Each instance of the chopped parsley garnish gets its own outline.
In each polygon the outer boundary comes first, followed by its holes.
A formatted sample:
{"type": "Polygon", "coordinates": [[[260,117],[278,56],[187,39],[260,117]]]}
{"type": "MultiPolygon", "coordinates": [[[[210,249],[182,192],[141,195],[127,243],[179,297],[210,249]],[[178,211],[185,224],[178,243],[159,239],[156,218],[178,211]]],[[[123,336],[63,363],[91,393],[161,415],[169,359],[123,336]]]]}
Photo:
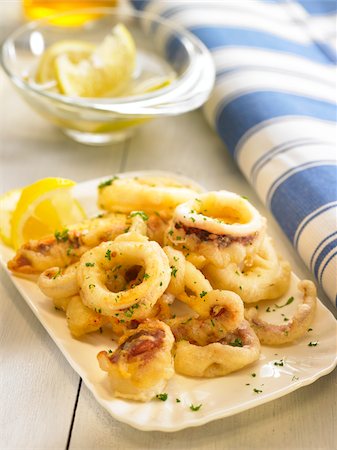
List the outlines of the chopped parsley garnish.
{"type": "Polygon", "coordinates": [[[95,284],[89,284],[89,289],[91,289],[95,288],[95,284]]]}
{"type": "Polygon", "coordinates": [[[176,274],[178,270],[175,266],[171,266],[171,273],[173,277],[176,277],[176,274]]]}
{"type": "Polygon", "coordinates": [[[180,323],[182,324],[186,324],[192,320],[192,317],[189,317],[188,319],[183,322],[180,323]]]}
{"type": "Polygon", "coordinates": [[[270,311],[270,306],[268,306],[266,310],[266,312],[270,312],[271,310],[270,311]]]}
{"type": "Polygon", "coordinates": [[[248,200],[248,197],[243,195],[241,197],[244,199],[248,200]]]}
{"type": "Polygon", "coordinates": [[[70,245],[67,250],[66,254],[68,255],[66,256],[70,256],[73,249],[74,249],[72,245],[70,245]]]}
{"type": "Polygon", "coordinates": [[[236,338],[233,342],[229,343],[230,346],[237,347],[243,347],[243,344],[241,338],[236,338]]]}
{"type": "Polygon", "coordinates": [[[120,177],[114,176],[113,177],[103,182],[98,185],[98,188],[101,189],[108,186],[112,185],[113,182],[119,178],[120,177]]]}
{"type": "Polygon", "coordinates": [[[124,312],[124,315],[129,318],[131,318],[133,315],[135,309],[139,308],[139,304],[135,304],[133,305],[128,309],[124,312]]]}
{"type": "Polygon", "coordinates": [[[171,230],[167,233],[171,236],[173,235],[173,230],[171,230]]]}
{"type": "Polygon", "coordinates": [[[57,277],[61,275],[61,269],[59,269],[52,278],[53,279],[55,280],[57,277]]]}
{"type": "Polygon", "coordinates": [[[168,397],[168,394],[166,393],[160,393],[162,394],[158,394],[157,393],[156,398],[162,401],[166,401],[168,397]]]}
{"type": "Polygon", "coordinates": [[[307,332],[308,331],[309,332],[314,330],[312,328],[308,328],[307,332]]]}
{"type": "Polygon", "coordinates": [[[294,301],[294,297],[289,297],[286,303],[282,305],[279,305],[275,304],[275,307],[278,308],[282,308],[290,304],[294,301]]]}
{"type": "Polygon", "coordinates": [[[60,242],[66,242],[68,239],[69,238],[68,233],[69,230],[67,229],[65,229],[61,231],[55,231],[54,235],[57,241],[60,242]]]}
{"type": "Polygon", "coordinates": [[[105,257],[106,258],[109,260],[111,260],[111,251],[109,248],[106,252],[105,257]]]}
{"type": "Polygon", "coordinates": [[[252,377],[256,377],[256,373],[252,373],[251,375],[252,377]]]}
{"type": "Polygon", "coordinates": [[[176,403],[180,403],[182,401],[178,398],[176,398],[176,403]]]}
{"type": "Polygon", "coordinates": [[[200,298],[202,298],[207,295],[207,292],[206,291],[202,291],[199,295],[200,295],[200,298]]]}
{"type": "Polygon", "coordinates": [[[276,366],[284,366],[284,361],[281,359],[279,362],[275,361],[274,364],[276,366]]]}
{"type": "Polygon", "coordinates": [[[88,262],[84,265],[87,267],[91,267],[95,266],[95,263],[88,262]]]}
{"type": "Polygon", "coordinates": [[[214,328],[215,324],[213,320],[214,319],[210,319],[211,323],[214,328]]]}
{"type": "Polygon", "coordinates": [[[142,218],[143,221],[147,221],[149,218],[147,214],[143,211],[133,211],[132,213],[131,211],[130,217],[134,217],[138,215],[142,218]]]}
{"type": "Polygon", "coordinates": [[[300,378],[294,375],[292,378],[292,381],[298,381],[299,379],[300,378]]]}
{"type": "Polygon", "coordinates": [[[150,278],[150,275],[146,273],[145,272],[143,278],[146,279],[150,278]]]}
{"type": "Polygon", "coordinates": [[[193,411],[198,411],[202,406],[202,404],[196,405],[196,406],[192,404],[190,406],[190,410],[193,411]]]}
{"type": "Polygon", "coordinates": [[[255,388],[252,390],[256,393],[262,393],[262,390],[260,390],[255,388]]]}
{"type": "Polygon", "coordinates": [[[314,347],[318,345],[318,342],[316,341],[313,341],[309,342],[308,346],[313,347],[314,347]]]}

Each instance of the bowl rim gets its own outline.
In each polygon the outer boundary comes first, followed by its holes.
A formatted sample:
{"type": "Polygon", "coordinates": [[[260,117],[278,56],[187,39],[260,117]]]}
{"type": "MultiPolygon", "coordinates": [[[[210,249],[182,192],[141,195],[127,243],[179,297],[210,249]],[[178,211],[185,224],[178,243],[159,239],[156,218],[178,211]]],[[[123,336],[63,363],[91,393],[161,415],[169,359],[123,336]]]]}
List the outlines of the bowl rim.
{"type": "Polygon", "coordinates": [[[111,112],[130,115],[130,104],[134,108],[131,114],[135,116],[145,114],[149,116],[159,113],[167,115],[169,111],[169,104],[173,102],[182,103],[182,111],[171,113],[176,114],[192,109],[186,107],[186,103],[192,95],[196,96],[195,101],[198,107],[206,100],[210,93],[215,81],[215,68],[210,52],[200,39],[178,23],[172,21],[153,13],[122,8],[123,6],[115,7],[104,7],[80,8],[30,21],[18,27],[7,36],[0,46],[0,65],[13,84],[24,91],[28,91],[34,95],[47,99],[88,110],[111,112]],[[180,78],[175,79],[167,87],[145,94],[141,94],[128,97],[73,97],[41,90],[20,76],[14,75],[5,62],[4,57],[6,49],[24,32],[28,30],[38,30],[38,26],[45,25],[52,26],[51,21],[58,18],[75,14],[100,14],[104,16],[121,14],[126,17],[143,18],[165,27],[174,33],[179,34],[185,42],[185,46],[193,61],[193,57],[198,56],[203,58],[202,64],[198,64],[200,73],[198,79],[192,72],[196,70],[195,64],[190,63],[180,78]],[[209,83],[202,90],[198,89],[198,83],[200,78],[209,83]],[[191,88],[190,84],[194,77],[194,92],[191,88]],[[174,93],[179,91],[179,95],[171,97],[174,93]],[[164,105],[160,112],[160,104],[164,105]],[[207,77],[204,76],[207,69],[207,77]]]}

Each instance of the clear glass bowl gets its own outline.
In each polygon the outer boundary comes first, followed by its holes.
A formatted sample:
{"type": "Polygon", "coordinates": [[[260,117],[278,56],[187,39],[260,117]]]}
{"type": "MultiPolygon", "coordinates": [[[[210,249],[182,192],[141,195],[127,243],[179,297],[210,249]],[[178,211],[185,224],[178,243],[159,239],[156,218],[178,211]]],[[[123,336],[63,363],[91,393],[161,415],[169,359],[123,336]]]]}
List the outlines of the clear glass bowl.
{"type": "Polygon", "coordinates": [[[211,56],[208,50],[195,36],[176,24],[151,14],[114,8],[102,8],[90,10],[75,11],[65,14],[69,16],[74,14],[85,13],[95,14],[96,18],[85,23],[81,26],[64,28],[53,25],[53,18],[30,22],[13,32],[1,46],[1,63],[5,72],[24,99],[42,116],[58,126],[69,136],[79,142],[96,145],[123,140],[130,135],[135,127],[154,118],[181,114],[197,108],[206,101],[214,84],[215,72],[211,56]],[[135,94],[126,96],[91,98],[65,96],[34,82],[35,72],[42,53],[52,44],[61,40],[81,40],[99,44],[117,23],[123,23],[131,33],[135,41],[137,50],[137,60],[133,78],[134,83],[151,83],[151,79],[170,78],[174,80],[165,87],[143,94],[135,94]]]}

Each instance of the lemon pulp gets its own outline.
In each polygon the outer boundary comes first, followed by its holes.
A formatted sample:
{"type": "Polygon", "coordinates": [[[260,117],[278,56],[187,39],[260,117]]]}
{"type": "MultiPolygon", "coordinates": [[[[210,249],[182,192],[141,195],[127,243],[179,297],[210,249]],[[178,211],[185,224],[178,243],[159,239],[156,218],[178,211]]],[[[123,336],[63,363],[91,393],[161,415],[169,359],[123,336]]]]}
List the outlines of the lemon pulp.
{"type": "Polygon", "coordinates": [[[11,237],[10,241],[12,246],[16,249],[30,239],[38,239],[46,235],[51,234],[69,225],[80,221],[85,218],[85,214],[79,202],[71,196],[70,190],[76,183],[70,180],[59,178],[45,178],[34,183],[22,189],[20,197],[11,216],[10,223],[11,237]]]}

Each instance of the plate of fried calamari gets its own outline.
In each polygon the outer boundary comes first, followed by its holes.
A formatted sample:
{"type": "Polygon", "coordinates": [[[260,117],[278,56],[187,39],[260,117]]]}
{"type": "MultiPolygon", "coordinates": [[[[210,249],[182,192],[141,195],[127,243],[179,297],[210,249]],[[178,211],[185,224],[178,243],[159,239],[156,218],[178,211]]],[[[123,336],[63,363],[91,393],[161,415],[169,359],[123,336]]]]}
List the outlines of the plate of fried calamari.
{"type": "Polygon", "coordinates": [[[312,280],[298,280],[287,261],[279,255],[268,233],[266,220],[246,198],[226,190],[208,192],[193,181],[166,172],[140,172],[123,174],[78,184],[72,191],[90,218],[44,238],[28,241],[15,252],[4,245],[0,246],[1,260],[24,299],[100,404],[116,419],[142,430],[174,431],[199,425],[238,413],[278,398],[314,381],[333,370],[336,365],[336,321],[316,297],[316,289],[312,280]]]}

